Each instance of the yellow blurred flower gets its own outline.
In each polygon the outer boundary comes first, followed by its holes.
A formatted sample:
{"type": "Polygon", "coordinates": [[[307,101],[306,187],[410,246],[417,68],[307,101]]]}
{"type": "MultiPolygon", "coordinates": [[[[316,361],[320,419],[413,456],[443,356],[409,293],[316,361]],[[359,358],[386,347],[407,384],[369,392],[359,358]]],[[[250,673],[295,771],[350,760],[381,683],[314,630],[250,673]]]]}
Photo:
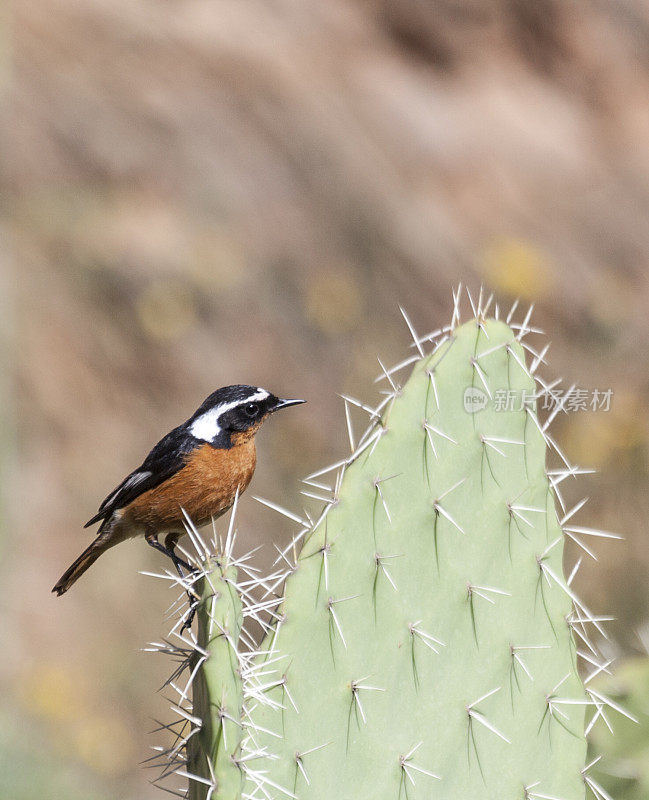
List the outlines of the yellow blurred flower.
{"type": "Polygon", "coordinates": [[[610,411],[582,412],[571,414],[565,427],[565,435],[563,439],[568,455],[578,463],[599,469],[617,455],[627,453],[644,442],[646,435],[644,420],[647,414],[641,407],[639,398],[633,394],[618,392],[612,396],[610,411]]]}
{"type": "Polygon", "coordinates": [[[105,775],[114,775],[129,769],[135,757],[136,745],[133,734],[126,723],[111,710],[98,709],[90,699],[90,687],[84,675],[76,674],[70,665],[45,663],[37,665],[23,676],[20,684],[22,704],[28,713],[41,718],[47,722],[53,744],[58,751],[82,760],[95,771],[105,775]]]}
{"type": "Polygon", "coordinates": [[[521,239],[511,238],[501,238],[492,243],[486,250],[481,267],[486,281],[491,288],[509,295],[532,301],[541,299],[546,295],[553,282],[552,269],[544,253],[531,243],[521,239]]]}
{"type": "Polygon", "coordinates": [[[80,699],[78,684],[68,667],[58,664],[46,664],[38,664],[34,669],[25,674],[21,683],[23,703],[32,714],[44,717],[54,722],[70,721],[78,716],[83,705],[80,699]]]}

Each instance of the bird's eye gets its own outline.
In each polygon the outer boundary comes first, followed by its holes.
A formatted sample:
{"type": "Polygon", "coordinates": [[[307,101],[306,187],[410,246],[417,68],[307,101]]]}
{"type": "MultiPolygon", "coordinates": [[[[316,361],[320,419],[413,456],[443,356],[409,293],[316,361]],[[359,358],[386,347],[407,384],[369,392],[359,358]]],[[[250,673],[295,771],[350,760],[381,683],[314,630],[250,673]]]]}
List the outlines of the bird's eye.
{"type": "Polygon", "coordinates": [[[246,404],[244,409],[247,416],[253,418],[258,414],[259,410],[259,404],[252,402],[247,404],[246,404]]]}

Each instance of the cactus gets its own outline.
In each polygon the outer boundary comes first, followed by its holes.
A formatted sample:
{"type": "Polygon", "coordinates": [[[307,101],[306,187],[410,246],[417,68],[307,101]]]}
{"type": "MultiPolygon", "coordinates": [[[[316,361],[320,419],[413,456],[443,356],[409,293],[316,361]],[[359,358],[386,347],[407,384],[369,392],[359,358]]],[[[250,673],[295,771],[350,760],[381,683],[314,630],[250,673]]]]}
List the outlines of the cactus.
{"type": "MultiPolygon", "coordinates": [[[[473,321],[458,326],[457,300],[451,325],[422,341],[407,320],[416,347],[410,379],[400,388],[391,370],[382,374],[390,389],[378,409],[370,409],[370,426],[357,443],[348,417],[352,456],[308,479],[321,490],[324,473],[334,471],[335,485],[315,523],[289,513],[302,527],[291,547],[282,553],[277,574],[238,584],[246,615],[260,621],[267,633],[259,648],[239,648],[239,672],[224,657],[222,640],[207,641],[205,619],[199,626],[198,653],[211,653],[196,674],[209,674],[213,686],[227,685],[240,704],[242,737],[228,750],[230,778],[219,777],[226,761],[219,754],[208,769],[195,748],[205,741],[199,733],[191,740],[189,774],[215,798],[360,798],[465,800],[469,798],[579,800],[599,786],[585,773],[585,709],[605,703],[585,690],[578,673],[575,634],[595,653],[588,630],[601,624],[576,597],[562,574],[563,532],[554,506],[558,485],[576,470],[568,466],[546,471],[546,445],[552,441],[535,414],[538,389],[533,374],[544,353],[528,367],[521,339],[530,329],[527,321],[515,328],[478,310],[473,321]],[[295,561],[289,557],[301,539],[303,545],[295,561]],[[286,576],[283,595],[271,595],[286,576]],[[263,588],[263,598],[252,599],[253,588],[263,588]]],[[[218,728],[218,703],[208,705],[202,690],[195,691],[193,713],[207,730],[218,728]]],[[[232,520],[225,551],[232,553],[232,520]]]]}
{"type": "Polygon", "coordinates": [[[191,656],[191,673],[196,676],[192,682],[194,707],[201,710],[199,723],[195,723],[193,734],[187,742],[188,774],[205,776],[206,782],[191,780],[189,790],[189,800],[205,800],[212,782],[219,785],[218,797],[224,800],[237,800],[241,795],[244,775],[237,764],[242,737],[241,719],[243,703],[243,691],[239,658],[239,641],[243,618],[241,599],[236,589],[237,571],[227,560],[208,559],[196,584],[198,628],[198,646],[191,656]]]}

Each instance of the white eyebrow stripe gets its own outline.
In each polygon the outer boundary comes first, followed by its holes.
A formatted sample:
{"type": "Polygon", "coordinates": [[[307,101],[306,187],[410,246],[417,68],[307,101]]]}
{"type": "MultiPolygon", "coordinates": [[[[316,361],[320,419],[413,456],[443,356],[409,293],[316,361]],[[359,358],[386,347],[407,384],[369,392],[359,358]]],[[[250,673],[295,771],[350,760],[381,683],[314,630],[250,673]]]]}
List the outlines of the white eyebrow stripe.
{"type": "Polygon", "coordinates": [[[269,393],[265,390],[259,388],[257,392],[239,400],[221,404],[216,407],[211,409],[200,416],[192,423],[189,430],[191,434],[195,438],[210,442],[214,440],[221,431],[221,429],[218,421],[222,414],[242,404],[250,402],[260,401],[269,397],[269,393]]]}

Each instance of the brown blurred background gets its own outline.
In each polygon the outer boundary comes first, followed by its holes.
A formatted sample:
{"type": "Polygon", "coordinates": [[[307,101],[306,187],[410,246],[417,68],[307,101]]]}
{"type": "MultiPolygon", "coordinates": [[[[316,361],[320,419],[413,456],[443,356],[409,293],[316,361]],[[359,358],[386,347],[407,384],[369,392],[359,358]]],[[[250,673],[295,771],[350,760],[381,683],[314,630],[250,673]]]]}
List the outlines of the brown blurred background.
{"type": "MultiPolygon", "coordinates": [[[[0,662],[0,796],[8,800],[145,799],[161,796],[137,764],[160,739],[147,735],[154,717],[169,717],[164,699],[154,693],[171,665],[139,649],[164,635],[163,611],[171,600],[168,588],[137,571],[162,567],[161,557],[139,541],[111,550],[69,594],[57,601],[49,588],[90,538],[81,526],[108,492],[168,429],[185,419],[211,390],[226,383],[251,382],[310,403],[277,419],[260,436],[258,474],[240,509],[241,546],[289,539],[291,527],[252,500],[252,492],[301,508],[299,477],[347,452],[341,391],[375,400],[376,354],[389,363],[402,357],[409,340],[397,307],[403,304],[422,333],[449,320],[452,287],[462,280],[475,289],[484,281],[505,305],[515,296],[537,301],[536,321],[553,341],[548,375],[590,388],[613,388],[612,411],[561,416],[556,436],[572,459],[601,471],[568,488],[568,497],[592,496],[577,523],[620,531],[626,542],[597,545],[600,564],[585,563],[575,583],[592,607],[616,614],[611,629],[620,654],[639,648],[636,632],[649,618],[649,542],[646,531],[649,364],[649,4],[642,0],[235,0],[32,0],[2,11],[2,182],[8,255],[3,272],[0,331],[9,338],[6,403],[3,415],[2,658],[0,662]]],[[[267,544],[260,562],[272,560],[267,544]]]]}

